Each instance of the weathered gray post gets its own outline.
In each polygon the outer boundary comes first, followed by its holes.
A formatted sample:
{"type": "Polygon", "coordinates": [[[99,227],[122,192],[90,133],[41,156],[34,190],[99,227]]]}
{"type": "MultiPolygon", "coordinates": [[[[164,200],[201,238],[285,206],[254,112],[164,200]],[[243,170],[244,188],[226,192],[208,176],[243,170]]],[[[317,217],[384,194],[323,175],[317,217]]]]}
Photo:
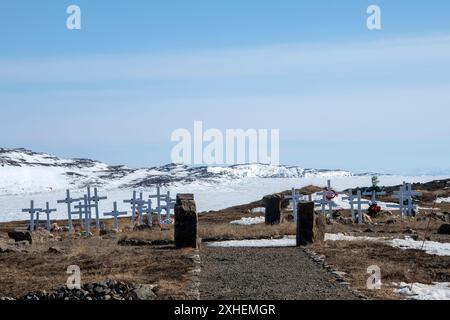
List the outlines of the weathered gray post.
{"type": "Polygon", "coordinates": [[[282,200],[280,196],[278,195],[271,195],[264,197],[263,200],[265,207],[265,223],[269,225],[279,224],[281,220],[281,206],[282,200]]]}
{"type": "Polygon", "coordinates": [[[98,195],[98,189],[96,188],[94,188],[94,197],[92,198],[92,202],[93,200],[95,204],[94,209],[95,207],[96,221],[96,226],[97,230],[100,230],[100,225],[99,206],[99,201],[103,200],[107,200],[107,196],[103,197],[98,195]]]}
{"type": "Polygon", "coordinates": [[[34,214],[37,213],[41,212],[43,210],[40,208],[35,208],[34,206],[34,202],[32,199],[30,203],[30,208],[24,209],[22,211],[30,214],[30,232],[33,232],[35,229],[35,223],[34,214]]]}
{"type": "Polygon", "coordinates": [[[175,244],[177,248],[183,248],[188,247],[197,248],[197,232],[198,218],[196,210],[196,205],[193,194],[178,194],[176,199],[175,212],[175,223],[174,232],[175,244]]]}
{"type": "Polygon", "coordinates": [[[51,231],[51,225],[50,214],[57,211],[57,209],[50,209],[49,202],[46,202],[46,209],[41,212],[46,213],[47,217],[47,230],[50,231],[51,231]]]}
{"type": "Polygon", "coordinates": [[[71,209],[72,203],[82,200],[81,198],[73,199],[70,196],[70,190],[66,190],[66,199],[57,201],[58,204],[62,203],[67,204],[68,222],[69,231],[72,231],[73,229],[72,214],[71,209]]]}
{"type": "Polygon", "coordinates": [[[297,217],[297,221],[296,246],[302,246],[310,244],[316,241],[323,241],[325,234],[325,215],[316,215],[314,211],[315,206],[314,202],[305,202],[299,204],[298,208],[297,217]]]}

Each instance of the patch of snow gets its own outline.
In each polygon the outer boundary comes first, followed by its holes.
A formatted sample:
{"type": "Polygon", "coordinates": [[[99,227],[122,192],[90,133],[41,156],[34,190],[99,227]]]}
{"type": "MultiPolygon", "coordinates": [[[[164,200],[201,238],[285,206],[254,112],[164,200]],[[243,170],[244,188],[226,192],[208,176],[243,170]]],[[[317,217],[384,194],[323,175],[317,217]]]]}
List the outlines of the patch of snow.
{"type": "Polygon", "coordinates": [[[251,247],[260,248],[283,247],[296,247],[296,239],[292,237],[286,237],[281,239],[272,239],[250,240],[237,240],[217,242],[213,242],[207,243],[207,246],[212,247],[220,247],[224,248],[231,247],[251,247]]]}
{"type": "Polygon", "coordinates": [[[412,249],[425,251],[427,254],[441,256],[450,256],[450,243],[444,243],[429,241],[416,241],[410,238],[404,239],[395,239],[387,241],[390,246],[406,250],[410,250],[412,249]]]}
{"type": "Polygon", "coordinates": [[[392,247],[397,248],[404,250],[418,250],[425,251],[427,254],[441,256],[450,256],[450,243],[444,243],[429,241],[417,241],[413,239],[408,237],[404,239],[390,239],[383,237],[350,236],[339,233],[340,234],[325,234],[325,241],[363,241],[380,242],[388,245],[392,247]]]}
{"type": "Polygon", "coordinates": [[[230,222],[231,224],[238,225],[255,225],[265,223],[265,217],[261,216],[263,217],[245,218],[243,218],[239,220],[237,220],[230,222]]]}
{"type": "Polygon", "coordinates": [[[443,203],[450,203],[450,197],[446,198],[440,198],[436,199],[436,203],[440,204],[443,203]]]}
{"type": "Polygon", "coordinates": [[[260,213],[264,214],[265,212],[265,208],[263,207],[258,207],[260,208],[255,208],[251,210],[252,215],[253,214],[260,213]]]}
{"type": "Polygon", "coordinates": [[[401,283],[398,285],[399,289],[394,290],[394,292],[412,300],[450,300],[450,283],[434,283],[433,285],[429,285],[418,283],[409,284],[405,283],[401,283]]]}

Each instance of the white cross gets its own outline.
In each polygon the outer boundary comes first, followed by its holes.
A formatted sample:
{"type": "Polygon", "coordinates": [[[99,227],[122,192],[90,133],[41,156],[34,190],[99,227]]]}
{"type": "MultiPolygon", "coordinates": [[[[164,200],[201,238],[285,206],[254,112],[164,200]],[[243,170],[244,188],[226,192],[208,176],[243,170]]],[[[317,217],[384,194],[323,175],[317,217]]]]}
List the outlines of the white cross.
{"type": "Polygon", "coordinates": [[[285,196],[285,199],[289,200],[293,205],[293,211],[294,221],[297,222],[297,210],[299,202],[301,201],[303,197],[298,193],[296,192],[295,188],[292,188],[292,194],[289,196],[285,196]]]}
{"type": "MultiPolygon", "coordinates": [[[[138,224],[139,226],[143,225],[143,211],[145,208],[145,204],[148,202],[143,200],[143,193],[141,192],[138,200],[136,200],[137,210],[138,208],[138,224]]],[[[134,219],[133,222],[134,224],[134,219]]]]}
{"type": "Polygon", "coordinates": [[[321,205],[322,209],[322,214],[326,215],[325,214],[326,205],[328,205],[328,209],[330,218],[332,217],[333,211],[333,207],[336,207],[336,205],[331,198],[331,200],[328,200],[326,197],[326,193],[327,189],[329,191],[332,190],[331,184],[331,180],[327,180],[327,188],[323,191],[316,194],[318,195],[322,195],[322,200],[317,200],[314,202],[318,205],[321,205]]]}
{"type": "Polygon", "coordinates": [[[412,212],[414,208],[413,199],[414,196],[418,196],[422,195],[422,193],[413,191],[412,189],[412,185],[404,182],[402,186],[400,187],[400,191],[398,192],[394,192],[397,194],[393,197],[395,197],[399,199],[399,205],[389,205],[389,207],[394,208],[399,208],[402,219],[405,213],[409,216],[412,216],[412,212]],[[407,201],[407,205],[405,208],[405,206],[404,202],[407,201]]]}
{"type": "Polygon", "coordinates": [[[374,189],[371,191],[366,191],[361,195],[367,196],[371,196],[372,205],[377,203],[376,197],[377,195],[382,196],[386,195],[386,192],[382,191],[378,191],[378,192],[374,189]]]}
{"type": "Polygon", "coordinates": [[[22,209],[22,212],[25,212],[30,214],[30,231],[34,231],[35,227],[34,214],[37,213],[42,212],[42,209],[40,208],[34,208],[34,200],[31,200],[30,204],[30,208],[26,209],[22,209]]]}
{"type": "Polygon", "coordinates": [[[113,226],[114,229],[119,229],[118,217],[121,215],[126,215],[129,213],[127,212],[119,212],[117,209],[117,202],[114,202],[114,208],[112,212],[108,212],[103,214],[106,216],[112,216],[114,217],[113,226]]]}
{"type": "Polygon", "coordinates": [[[357,197],[356,201],[354,200],[351,202],[351,206],[353,206],[353,203],[357,204],[358,208],[358,224],[363,224],[363,219],[362,204],[370,204],[370,202],[368,201],[362,200],[362,195],[361,190],[358,190],[357,193],[357,197]]]}
{"type": "MultiPolygon", "coordinates": [[[[94,202],[94,206],[96,218],[96,226],[97,230],[100,230],[100,225],[99,208],[99,201],[103,200],[107,200],[107,197],[105,196],[100,196],[99,197],[97,188],[94,188],[94,196],[90,199],[94,202]]],[[[88,193],[89,195],[90,191],[88,188],[88,193]]]]}
{"type": "Polygon", "coordinates": [[[158,217],[158,225],[161,225],[162,223],[161,213],[162,213],[161,199],[161,195],[160,186],[157,186],[157,194],[155,195],[150,195],[149,198],[150,199],[156,198],[157,200],[157,205],[156,210],[158,217]]]}
{"type": "Polygon", "coordinates": [[[136,212],[136,207],[138,203],[137,204],[138,199],[136,197],[137,192],[135,191],[133,191],[133,195],[132,199],[128,200],[124,200],[124,203],[128,203],[131,204],[132,212],[132,225],[134,225],[135,218],[136,212]]]}
{"type": "Polygon", "coordinates": [[[71,213],[74,215],[78,215],[79,217],[79,222],[82,228],[84,228],[84,222],[83,216],[85,212],[84,211],[84,206],[82,202],[79,202],[78,205],[73,206],[75,207],[73,208],[78,209],[78,211],[71,213]]]}
{"type": "Polygon", "coordinates": [[[57,209],[50,209],[49,202],[46,202],[46,209],[41,211],[44,213],[46,213],[47,217],[47,230],[50,231],[51,231],[51,227],[50,214],[57,211],[57,209]]]}
{"type": "Polygon", "coordinates": [[[353,195],[353,189],[349,189],[347,197],[343,197],[342,200],[348,200],[350,205],[352,218],[352,221],[355,222],[355,215],[354,204],[354,200],[357,199],[357,196],[353,195]]]}
{"type": "Polygon", "coordinates": [[[152,202],[151,198],[149,198],[147,203],[148,203],[147,207],[145,213],[146,211],[147,217],[147,225],[151,227],[152,227],[153,223],[152,216],[153,218],[153,213],[157,212],[157,210],[154,210],[152,207],[152,202]]]}
{"type": "Polygon", "coordinates": [[[166,212],[166,218],[165,222],[166,224],[170,224],[171,222],[171,209],[175,208],[176,202],[176,201],[172,199],[170,195],[170,191],[168,191],[166,195],[161,197],[164,199],[162,200],[166,202],[165,208],[166,212]]]}
{"type": "Polygon", "coordinates": [[[72,208],[72,203],[77,202],[83,199],[77,198],[79,199],[72,199],[70,196],[70,190],[66,190],[66,199],[62,200],[58,200],[57,203],[63,203],[67,204],[68,220],[69,227],[69,231],[71,231],[73,230],[72,217],[71,206],[72,208]]]}

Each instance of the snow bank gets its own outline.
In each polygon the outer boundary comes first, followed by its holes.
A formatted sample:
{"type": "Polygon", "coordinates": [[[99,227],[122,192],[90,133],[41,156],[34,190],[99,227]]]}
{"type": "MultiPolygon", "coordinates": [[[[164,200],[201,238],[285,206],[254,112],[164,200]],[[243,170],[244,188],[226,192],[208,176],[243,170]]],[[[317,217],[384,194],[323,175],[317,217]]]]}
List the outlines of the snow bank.
{"type": "Polygon", "coordinates": [[[450,203],[450,197],[446,198],[440,198],[436,199],[436,203],[440,204],[443,203],[450,203]]]}
{"type": "Polygon", "coordinates": [[[261,216],[263,217],[248,218],[244,218],[230,222],[231,224],[238,225],[255,225],[265,223],[265,217],[261,216]]]}
{"type": "Polygon", "coordinates": [[[434,283],[433,285],[429,285],[417,283],[409,284],[403,283],[398,284],[399,289],[394,290],[394,292],[403,296],[409,299],[416,300],[450,300],[450,283],[434,283]]]}
{"type": "Polygon", "coordinates": [[[450,256],[450,243],[444,243],[429,241],[417,241],[411,238],[399,239],[390,239],[382,237],[349,236],[342,234],[325,234],[325,241],[363,241],[380,242],[388,245],[392,247],[397,248],[404,250],[418,250],[425,251],[427,254],[441,256],[450,256]]]}
{"type": "Polygon", "coordinates": [[[296,247],[296,239],[292,237],[286,237],[281,239],[272,239],[250,240],[238,240],[218,242],[213,242],[207,243],[207,246],[212,247],[220,247],[224,248],[235,247],[257,247],[262,248],[267,247],[265,248],[276,247],[296,247]]]}

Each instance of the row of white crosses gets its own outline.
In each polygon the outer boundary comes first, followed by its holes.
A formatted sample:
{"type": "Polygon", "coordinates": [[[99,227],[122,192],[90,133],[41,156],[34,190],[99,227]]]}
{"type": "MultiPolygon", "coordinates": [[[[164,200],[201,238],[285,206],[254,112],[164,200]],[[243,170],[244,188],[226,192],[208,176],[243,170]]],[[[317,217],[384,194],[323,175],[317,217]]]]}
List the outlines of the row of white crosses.
{"type": "Polygon", "coordinates": [[[422,193],[413,191],[412,189],[412,185],[409,183],[403,182],[403,185],[400,187],[400,191],[394,193],[396,194],[393,196],[399,199],[399,203],[398,205],[394,204],[389,204],[388,207],[393,208],[398,208],[400,212],[400,216],[403,218],[405,215],[410,217],[413,213],[414,208],[413,197],[422,195],[422,193]],[[407,202],[406,206],[405,202],[407,202]]]}
{"type": "Polygon", "coordinates": [[[78,215],[80,224],[85,230],[88,235],[92,218],[92,209],[95,208],[95,212],[96,226],[97,230],[100,230],[100,222],[99,201],[108,199],[107,197],[99,196],[97,188],[94,188],[94,195],[92,196],[91,192],[91,188],[89,185],[87,188],[87,193],[81,198],[71,198],[70,194],[70,190],[66,190],[66,198],[62,200],[58,200],[57,203],[63,204],[67,204],[68,224],[69,231],[73,231],[73,220],[72,215],[78,215]],[[77,204],[73,206],[78,211],[72,211],[72,204],[77,204]]]}
{"type": "Polygon", "coordinates": [[[352,221],[355,222],[356,217],[355,212],[355,205],[357,206],[358,216],[358,222],[359,224],[363,224],[363,216],[362,205],[365,204],[370,204],[370,202],[365,200],[362,200],[362,194],[361,190],[357,189],[356,197],[353,193],[353,189],[349,189],[348,194],[348,196],[343,198],[343,200],[348,200],[350,205],[351,213],[352,217],[352,221]]]}
{"type": "Polygon", "coordinates": [[[136,211],[138,215],[138,224],[139,226],[143,225],[143,213],[145,212],[147,215],[147,223],[150,227],[152,224],[152,218],[153,214],[157,214],[158,224],[171,224],[171,211],[175,206],[175,200],[171,198],[170,190],[164,195],[160,194],[162,193],[159,185],[157,188],[157,194],[149,195],[148,200],[144,200],[143,193],[141,192],[138,199],[137,195],[137,191],[133,191],[133,197],[128,200],[124,200],[124,203],[127,203],[131,205],[132,215],[132,222],[134,225],[136,218],[136,211]],[[162,219],[162,212],[164,209],[166,213],[166,217],[164,221],[162,219]],[[153,209],[153,203],[152,199],[156,199],[157,203],[156,207],[153,209]],[[163,207],[162,202],[166,202],[163,207]]]}
{"type": "MultiPolygon", "coordinates": [[[[325,215],[328,206],[328,212],[331,217],[333,212],[333,207],[337,207],[332,198],[331,200],[327,198],[327,192],[332,191],[331,182],[329,179],[327,182],[327,189],[322,192],[316,194],[322,196],[322,200],[314,200],[315,206],[321,206],[322,214],[325,215]]],[[[285,199],[289,200],[292,204],[294,215],[295,222],[297,219],[297,214],[298,205],[301,201],[305,200],[313,202],[313,196],[311,195],[304,196],[296,192],[295,188],[292,188],[292,192],[290,196],[285,196],[285,199]]]]}
{"type": "Polygon", "coordinates": [[[49,203],[50,202],[46,202],[46,207],[45,209],[39,208],[35,208],[34,206],[34,202],[32,199],[30,203],[30,208],[22,209],[22,212],[29,213],[30,215],[30,231],[34,231],[39,225],[40,221],[40,213],[45,213],[47,217],[46,222],[46,228],[47,230],[51,230],[51,226],[50,213],[58,211],[55,209],[51,209],[49,203]]]}

